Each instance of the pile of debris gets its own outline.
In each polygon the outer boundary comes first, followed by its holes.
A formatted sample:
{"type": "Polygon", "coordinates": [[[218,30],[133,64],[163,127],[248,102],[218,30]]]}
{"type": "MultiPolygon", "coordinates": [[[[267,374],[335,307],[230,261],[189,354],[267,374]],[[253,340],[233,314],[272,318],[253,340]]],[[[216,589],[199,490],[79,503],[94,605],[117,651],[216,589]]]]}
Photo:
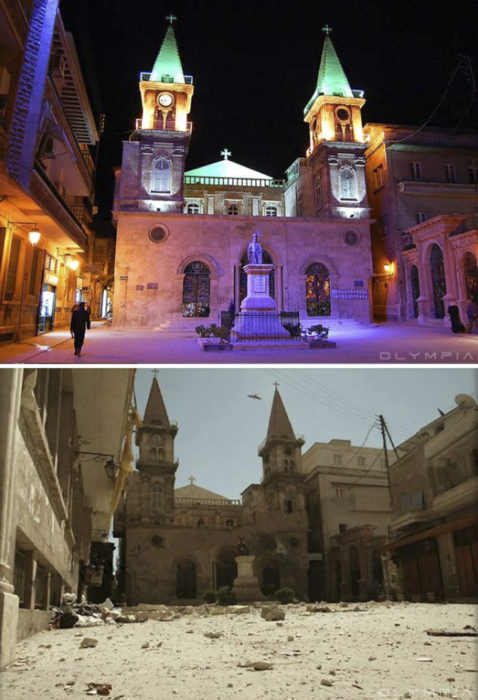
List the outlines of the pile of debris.
{"type": "Polygon", "coordinates": [[[67,593],[63,595],[61,607],[52,607],[53,615],[51,622],[52,628],[68,629],[74,627],[88,627],[106,624],[122,623],[127,622],[137,622],[136,617],[132,615],[124,615],[120,607],[116,607],[108,597],[102,604],[96,604],[84,602],[76,603],[76,595],[73,593],[67,593]]]}

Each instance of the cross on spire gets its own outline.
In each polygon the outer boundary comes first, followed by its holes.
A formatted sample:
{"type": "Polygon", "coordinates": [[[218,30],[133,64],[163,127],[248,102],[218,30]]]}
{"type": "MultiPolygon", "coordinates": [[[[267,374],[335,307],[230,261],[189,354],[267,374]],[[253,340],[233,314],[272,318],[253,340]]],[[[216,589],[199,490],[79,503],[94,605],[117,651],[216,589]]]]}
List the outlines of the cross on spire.
{"type": "Polygon", "coordinates": [[[159,373],[159,372],[157,369],[153,369],[152,372],[154,376],[154,378],[158,379],[157,378],[157,377],[159,373]]]}
{"type": "Polygon", "coordinates": [[[193,477],[192,475],[188,477],[188,479],[190,483],[190,485],[194,485],[195,480],[196,480],[194,476],[193,477]]]}
{"type": "Polygon", "coordinates": [[[168,19],[171,25],[172,25],[174,21],[178,20],[176,19],[178,18],[171,13],[170,14],[170,15],[166,17],[167,21],[168,19]]]}
{"type": "Polygon", "coordinates": [[[232,153],[226,148],[221,151],[221,155],[224,156],[224,160],[228,160],[228,157],[232,155],[232,153]]]}
{"type": "Polygon", "coordinates": [[[322,31],[326,33],[327,36],[332,30],[332,26],[331,28],[327,23],[322,29],[322,31]]]}
{"type": "Polygon", "coordinates": [[[276,380],[273,384],[277,390],[277,387],[278,389],[279,384],[276,380]]]}

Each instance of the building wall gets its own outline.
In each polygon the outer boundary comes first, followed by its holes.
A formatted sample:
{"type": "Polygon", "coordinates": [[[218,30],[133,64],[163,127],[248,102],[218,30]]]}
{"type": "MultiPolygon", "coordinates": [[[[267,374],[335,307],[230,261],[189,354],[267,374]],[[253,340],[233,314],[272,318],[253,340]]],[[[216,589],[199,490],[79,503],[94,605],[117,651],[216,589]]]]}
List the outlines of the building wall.
{"type": "Polygon", "coordinates": [[[299,310],[301,316],[305,316],[305,271],[312,262],[321,262],[329,270],[333,317],[347,317],[365,321],[369,318],[368,286],[371,272],[368,224],[367,220],[355,221],[337,220],[320,222],[315,219],[262,218],[259,226],[256,217],[225,217],[172,215],[159,217],[152,214],[118,212],[118,227],[116,261],[115,316],[114,323],[119,326],[151,326],[178,324],[192,328],[205,320],[198,318],[182,318],[183,271],[190,262],[198,260],[208,266],[210,273],[210,322],[220,323],[220,310],[227,310],[232,299],[239,310],[239,274],[241,261],[254,231],[261,230],[261,246],[269,253],[275,266],[276,299],[279,310],[299,310]],[[148,234],[157,229],[161,230],[162,239],[154,243],[148,234]],[[356,233],[356,239],[351,246],[345,236],[350,229],[356,233]]]}
{"type": "Polygon", "coordinates": [[[366,154],[367,159],[366,168],[367,187],[374,223],[371,229],[374,272],[377,276],[374,282],[374,314],[379,319],[401,320],[416,318],[413,309],[407,301],[407,272],[402,253],[414,243],[408,230],[422,221],[441,215],[461,214],[467,217],[476,215],[476,188],[478,180],[478,141],[475,132],[465,130],[459,131],[429,127],[418,132],[412,127],[381,124],[366,124],[365,131],[370,144],[366,154]],[[394,262],[396,272],[392,277],[384,276],[384,265],[394,262]]]}
{"type": "Polygon", "coordinates": [[[398,566],[400,584],[398,592],[413,600],[442,599],[450,600],[478,596],[478,511],[476,506],[478,490],[478,420],[474,399],[461,395],[456,398],[457,407],[421,429],[415,436],[398,448],[404,455],[391,467],[390,478],[393,503],[392,538],[389,551],[394,564],[398,566]]]}

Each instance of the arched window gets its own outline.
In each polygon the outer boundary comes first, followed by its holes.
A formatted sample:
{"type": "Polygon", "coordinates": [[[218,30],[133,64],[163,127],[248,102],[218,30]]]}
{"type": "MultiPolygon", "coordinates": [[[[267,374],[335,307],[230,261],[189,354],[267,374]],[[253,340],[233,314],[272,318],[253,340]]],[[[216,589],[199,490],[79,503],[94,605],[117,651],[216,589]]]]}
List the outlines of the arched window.
{"type": "Polygon", "coordinates": [[[355,174],[353,170],[349,167],[345,167],[340,170],[339,174],[340,190],[340,199],[345,200],[356,199],[356,189],[355,174]]]}
{"type": "Polygon", "coordinates": [[[194,562],[190,560],[185,560],[178,563],[176,570],[176,597],[184,599],[191,599],[196,598],[197,586],[197,575],[196,566],[194,562]]]}
{"type": "MultiPolygon", "coordinates": [[[[239,298],[240,304],[247,295],[247,276],[243,268],[248,264],[247,251],[241,260],[240,267],[239,283],[240,287],[239,294],[240,300],[239,298]]],[[[269,295],[273,298],[275,298],[275,271],[273,268],[269,275],[269,295]]],[[[272,259],[269,253],[263,249],[262,258],[262,262],[265,264],[272,264],[272,259]]]]}
{"type": "Polygon", "coordinates": [[[208,267],[200,261],[194,261],[185,267],[183,285],[182,312],[182,317],[208,317],[210,312],[210,272],[208,267]]]}
{"type": "Polygon", "coordinates": [[[153,512],[160,512],[162,505],[162,489],[160,485],[154,484],[151,490],[151,508],[153,512]]]}
{"type": "Polygon", "coordinates": [[[470,299],[477,303],[478,303],[478,272],[477,261],[475,257],[471,252],[467,252],[464,256],[463,260],[467,300],[470,299]]]}
{"type": "Polygon", "coordinates": [[[306,269],[306,308],[308,316],[328,316],[331,312],[329,271],[322,263],[313,263],[306,269]]]}
{"type": "Polygon", "coordinates": [[[434,309],[435,315],[436,318],[441,319],[445,317],[445,307],[443,298],[446,294],[446,285],[443,254],[441,249],[437,244],[433,244],[430,253],[430,260],[432,284],[434,309]]]}
{"type": "Polygon", "coordinates": [[[153,168],[152,191],[155,192],[171,192],[171,162],[165,157],[161,157],[154,161],[153,168]]]}
{"type": "Polygon", "coordinates": [[[187,206],[187,213],[190,214],[199,214],[200,212],[200,207],[198,203],[189,203],[187,206]]]}
{"type": "Polygon", "coordinates": [[[276,217],[277,215],[277,207],[272,205],[268,205],[265,209],[265,215],[268,217],[276,217]]]}
{"type": "Polygon", "coordinates": [[[239,210],[237,205],[235,204],[229,204],[226,211],[227,215],[237,215],[239,214],[239,210]]]}
{"type": "Polygon", "coordinates": [[[420,295],[419,278],[417,265],[411,265],[411,283],[413,303],[413,309],[414,317],[417,318],[418,316],[418,305],[417,300],[420,295]]]}

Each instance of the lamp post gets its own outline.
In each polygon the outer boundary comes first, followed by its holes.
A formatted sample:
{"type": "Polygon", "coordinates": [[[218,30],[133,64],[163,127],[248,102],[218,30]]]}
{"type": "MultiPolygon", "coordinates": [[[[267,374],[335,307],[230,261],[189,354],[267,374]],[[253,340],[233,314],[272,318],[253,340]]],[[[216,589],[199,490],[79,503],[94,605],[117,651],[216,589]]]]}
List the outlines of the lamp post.
{"type": "MultiPolygon", "coordinates": [[[[21,327],[23,314],[25,291],[26,283],[28,279],[28,274],[24,263],[23,274],[21,289],[20,305],[18,319],[18,324],[14,334],[14,342],[19,343],[21,340],[21,327]]],[[[11,224],[22,226],[30,226],[34,227],[28,232],[28,239],[33,249],[37,245],[41,237],[41,234],[36,224],[28,222],[8,222],[11,224]]],[[[25,257],[25,264],[26,262],[26,255],[25,257]]]]}

